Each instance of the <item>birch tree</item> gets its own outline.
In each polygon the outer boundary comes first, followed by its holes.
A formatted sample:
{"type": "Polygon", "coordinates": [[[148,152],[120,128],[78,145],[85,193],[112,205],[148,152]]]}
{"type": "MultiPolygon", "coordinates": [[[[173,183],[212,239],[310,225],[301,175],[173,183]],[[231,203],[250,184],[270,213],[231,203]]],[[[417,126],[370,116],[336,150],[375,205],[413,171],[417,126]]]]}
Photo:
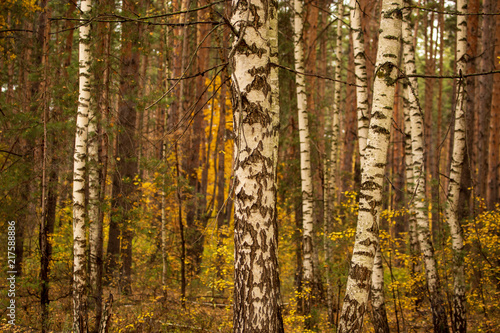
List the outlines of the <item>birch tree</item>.
{"type": "Polygon", "coordinates": [[[337,31],[335,53],[335,61],[334,65],[335,71],[334,98],[332,108],[326,108],[325,116],[326,122],[326,130],[325,143],[326,151],[324,163],[324,177],[325,181],[324,192],[324,245],[326,272],[325,271],[327,293],[328,319],[333,325],[333,290],[330,278],[331,272],[331,246],[330,233],[332,226],[336,196],[336,183],[338,167],[339,125],[339,117],[341,97],[341,68],[342,46],[342,24],[344,8],[343,1],[338,1],[337,31]]]}
{"type": "MultiPolygon", "coordinates": [[[[418,85],[416,77],[409,77],[409,83],[408,98],[410,118],[412,150],[413,180],[413,199],[410,209],[410,213],[416,217],[417,235],[424,263],[430,302],[433,316],[433,324],[436,332],[448,332],[445,305],[441,289],[430,231],[426,205],[424,162],[424,148],[423,118],[418,102],[418,85]]],[[[415,59],[415,51],[413,46],[412,35],[413,27],[411,23],[411,14],[409,10],[405,8],[404,12],[403,29],[404,51],[404,66],[407,74],[416,74],[415,59]]],[[[411,0],[404,0],[407,7],[411,4],[411,0]]]]}
{"type": "MultiPolygon", "coordinates": [[[[457,100],[455,110],[455,124],[453,140],[453,149],[450,172],[447,204],[445,213],[450,229],[452,242],[451,242],[453,254],[453,273],[454,277],[453,292],[452,325],[453,332],[466,332],[465,293],[464,260],[464,243],[461,226],[458,219],[458,205],[462,167],[464,162],[466,122],[465,118],[466,96],[466,81],[462,77],[457,84],[457,100]]],[[[457,45],[456,52],[457,66],[456,70],[460,75],[466,72],[467,31],[466,16],[462,15],[457,15],[457,45]]],[[[467,0],[457,0],[457,11],[463,13],[467,12],[467,0]]]]}
{"type": "MultiPolygon", "coordinates": [[[[294,7],[295,11],[294,22],[294,47],[296,78],[297,100],[299,135],[301,179],[302,198],[303,230],[303,287],[302,289],[304,294],[309,294],[312,287],[313,277],[313,208],[312,185],[309,129],[307,107],[307,100],[305,82],[304,69],[304,44],[302,35],[304,27],[303,20],[303,5],[302,0],[294,0],[294,7]]],[[[306,295],[303,300],[304,304],[303,311],[306,316],[310,311],[310,299],[306,295]]]]}
{"type": "MultiPolygon", "coordinates": [[[[92,118],[91,111],[89,107],[90,99],[90,89],[89,85],[90,67],[90,55],[89,42],[90,24],[82,24],[79,29],[79,92],[77,118],[75,139],[73,181],[73,285],[73,330],[77,333],[86,332],[86,295],[85,291],[86,275],[86,266],[85,253],[86,249],[85,208],[86,165],[88,124],[89,118],[92,118]]],[[[91,0],[81,0],[81,13],[80,18],[85,21],[91,9],[91,0]]]]}
{"type": "MultiPolygon", "coordinates": [[[[353,36],[353,46],[356,82],[356,86],[358,129],[358,145],[360,154],[361,168],[365,163],[364,151],[366,147],[369,126],[368,109],[368,90],[367,85],[366,62],[364,47],[363,35],[361,25],[361,11],[358,3],[354,0],[350,2],[351,10],[351,25],[353,36]]],[[[389,332],[387,317],[385,306],[383,272],[383,265],[380,244],[376,249],[373,268],[371,293],[373,322],[376,332],[389,332]]]]}
{"type": "Polygon", "coordinates": [[[379,229],[377,216],[381,207],[384,171],[387,160],[387,152],[389,143],[396,79],[398,75],[398,68],[401,33],[401,9],[402,1],[393,1],[383,0],[382,7],[379,42],[377,56],[371,116],[366,146],[364,153],[365,162],[362,166],[362,173],[357,230],[344,301],[339,323],[339,332],[359,332],[362,328],[364,314],[366,313],[376,250],[379,243],[378,234],[379,229]]]}
{"type": "Polygon", "coordinates": [[[283,324],[281,312],[277,248],[276,173],[278,122],[278,115],[272,105],[278,102],[273,100],[271,76],[271,50],[269,34],[271,16],[277,11],[270,11],[270,2],[258,0],[234,1],[232,21],[236,35],[231,54],[233,69],[232,79],[235,143],[234,181],[235,205],[234,219],[235,263],[233,320],[233,332],[283,332],[283,324]]]}
{"type": "Polygon", "coordinates": [[[362,158],[368,134],[369,122],[369,112],[368,87],[366,67],[366,58],[364,48],[363,34],[361,24],[361,16],[362,14],[358,2],[355,0],[351,0],[350,5],[351,10],[350,15],[352,34],[353,32],[353,45],[356,85],[356,92],[358,127],[358,137],[359,151],[362,158]]]}

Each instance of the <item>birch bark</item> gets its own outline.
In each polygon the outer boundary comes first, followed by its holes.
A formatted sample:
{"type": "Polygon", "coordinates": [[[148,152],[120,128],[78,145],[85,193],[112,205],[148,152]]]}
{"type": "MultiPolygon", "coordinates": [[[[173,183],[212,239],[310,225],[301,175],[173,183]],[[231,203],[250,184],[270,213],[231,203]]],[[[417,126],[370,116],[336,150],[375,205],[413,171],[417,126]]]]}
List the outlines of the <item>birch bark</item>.
{"type": "MultiPolygon", "coordinates": [[[[303,233],[303,295],[308,295],[311,291],[313,279],[313,244],[312,240],[313,234],[313,206],[311,165],[310,154],[310,144],[305,81],[305,76],[297,72],[296,77],[297,100],[300,152],[301,180],[302,195],[303,233]]],[[[303,74],[305,70],[304,63],[304,52],[303,31],[304,27],[303,20],[303,5],[302,0],[294,0],[295,15],[294,18],[294,42],[295,70],[303,74]]],[[[303,308],[304,316],[310,313],[310,300],[309,296],[304,296],[303,301],[304,303],[303,308]]]]}
{"type": "MultiPolygon", "coordinates": [[[[342,41],[342,24],[344,8],[343,1],[339,0],[337,6],[337,31],[335,53],[335,69],[334,98],[330,114],[325,114],[326,122],[326,140],[325,147],[330,148],[326,153],[324,168],[325,189],[324,190],[324,236],[325,262],[326,270],[325,274],[326,280],[327,294],[328,316],[330,323],[334,324],[333,315],[333,288],[330,280],[331,270],[331,241],[329,237],[330,230],[332,230],[332,224],[336,199],[336,179],[338,167],[339,127],[339,116],[341,96],[341,83],[340,85],[341,73],[342,41]]],[[[326,111],[330,111],[328,107],[326,111]]]]}
{"type": "MultiPolygon", "coordinates": [[[[410,207],[411,214],[415,216],[417,227],[417,235],[424,262],[430,301],[433,317],[433,324],[436,332],[448,332],[446,313],[444,306],[444,301],[441,290],[432,241],[431,241],[425,196],[424,148],[423,118],[418,102],[418,84],[415,76],[409,79],[409,86],[408,97],[411,131],[413,176],[414,182],[413,203],[410,207]]],[[[404,65],[406,74],[416,74],[415,59],[415,51],[413,46],[412,35],[413,28],[410,10],[404,10],[403,29],[404,51],[404,65]]],[[[405,0],[406,5],[411,4],[410,0],[405,0]]]]}
{"type": "MultiPolygon", "coordinates": [[[[366,61],[364,50],[363,34],[361,27],[361,13],[359,5],[355,0],[350,1],[351,11],[351,25],[353,36],[353,44],[356,84],[356,91],[358,126],[358,142],[360,155],[361,169],[365,163],[364,152],[366,146],[369,126],[368,109],[368,93],[367,84],[366,61]]],[[[383,266],[380,246],[377,246],[374,261],[371,292],[373,320],[376,332],[388,332],[389,330],[385,306],[385,301],[383,291],[384,286],[383,279],[383,266]]]]}
{"type": "MultiPolygon", "coordinates": [[[[453,287],[453,299],[452,318],[453,332],[457,332],[462,333],[466,331],[465,292],[464,259],[464,244],[462,228],[458,219],[458,206],[462,166],[464,162],[466,122],[465,119],[466,97],[466,81],[462,77],[457,84],[457,100],[455,110],[455,126],[453,140],[453,149],[450,172],[448,194],[445,215],[450,228],[450,232],[452,241],[454,282],[453,287]]],[[[457,46],[456,51],[457,67],[457,71],[460,75],[466,71],[467,31],[466,16],[462,15],[457,15],[457,46]]],[[[467,12],[467,0],[457,0],[457,12],[467,12]]]]}
{"type": "Polygon", "coordinates": [[[366,147],[364,151],[365,162],[362,166],[362,175],[357,229],[356,236],[344,301],[339,323],[339,332],[358,332],[362,330],[363,319],[367,306],[375,255],[378,244],[378,223],[377,219],[382,199],[382,188],[390,134],[396,80],[398,73],[397,68],[399,60],[399,56],[401,33],[401,9],[402,1],[393,1],[383,0],[382,7],[380,31],[373,96],[373,103],[366,147]]]}
{"type": "MultiPolygon", "coordinates": [[[[90,74],[90,55],[89,42],[90,24],[85,24],[79,27],[79,94],[75,140],[74,161],[73,186],[73,301],[73,330],[77,333],[86,332],[86,295],[85,291],[86,275],[86,260],[85,256],[86,244],[85,215],[85,191],[88,121],[89,117],[92,118],[89,107],[90,99],[90,82],[89,78],[90,74]]],[[[81,10],[81,19],[85,20],[90,12],[91,8],[91,0],[82,0],[80,8],[81,10]]]]}
{"type": "MultiPolygon", "coordinates": [[[[410,110],[409,93],[409,85],[407,82],[404,86],[404,103],[403,107],[404,117],[405,151],[405,168],[406,190],[406,200],[409,204],[413,199],[414,188],[413,179],[413,162],[412,153],[411,130],[410,110]]],[[[408,214],[408,225],[409,241],[411,264],[411,275],[414,279],[419,268],[418,263],[419,249],[416,222],[416,218],[414,214],[408,214]]]]}
{"type": "Polygon", "coordinates": [[[235,264],[233,326],[234,332],[283,332],[281,309],[277,247],[276,174],[278,123],[278,115],[273,105],[272,80],[271,48],[269,39],[270,20],[276,13],[269,5],[276,6],[274,2],[255,0],[248,1],[234,0],[233,5],[233,15],[231,21],[237,34],[233,46],[231,59],[233,67],[232,79],[235,139],[235,160],[234,165],[235,185],[235,210],[234,214],[235,226],[234,236],[235,246],[235,264]]]}
{"type": "Polygon", "coordinates": [[[361,157],[362,158],[368,134],[369,124],[369,108],[367,79],[366,62],[366,58],[364,48],[363,34],[361,24],[361,13],[358,1],[355,0],[351,0],[350,4],[351,10],[350,16],[353,36],[353,44],[356,84],[357,115],[358,119],[358,135],[359,149],[361,157]]]}

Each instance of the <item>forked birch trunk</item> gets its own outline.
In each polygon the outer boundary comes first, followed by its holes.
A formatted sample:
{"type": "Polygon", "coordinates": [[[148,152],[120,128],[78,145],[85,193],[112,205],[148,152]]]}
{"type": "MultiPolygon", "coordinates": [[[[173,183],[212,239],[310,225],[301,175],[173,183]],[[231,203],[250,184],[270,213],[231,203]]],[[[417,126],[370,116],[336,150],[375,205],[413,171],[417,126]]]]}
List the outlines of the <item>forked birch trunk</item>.
{"type": "MultiPolygon", "coordinates": [[[[79,27],[79,90],[78,107],[75,140],[73,186],[73,289],[73,328],[74,332],[78,333],[87,331],[86,322],[86,260],[85,256],[86,244],[85,215],[85,191],[88,121],[92,116],[89,109],[90,97],[90,84],[89,80],[90,72],[90,55],[89,42],[90,24],[85,24],[79,27]]],[[[82,0],[80,8],[81,10],[81,19],[85,20],[90,12],[91,8],[91,0],[82,0]]]]}
{"type": "MultiPolygon", "coordinates": [[[[466,100],[465,96],[466,92],[466,79],[460,78],[457,87],[457,100],[455,110],[455,125],[453,141],[453,149],[449,179],[449,185],[446,210],[445,215],[449,225],[452,242],[451,242],[453,254],[453,273],[454,277],[452,318],[453,332],[457,332],[462,333],[466,331],[465,292],[464,259],[465,254],[462,228],[458,219],[458,206],[462,166],[464,162],[466,122],[465,115],[466,100]]],[[[456,50],[457,68],[457,74],[462,75],[466,70],[467,33],[466,16],[462,15],[457,15],[457,46],[456,50]]],[[[467,11],[467,0],[457,0],[457,11],[464,13],[467,11]]]]}
{"type": "MultiPolygon", "coordinates": [[[[413,199],[410,208],[410,213],[415,216],[417,227],[417,235],[423,258],[433,317],[433,323],[435,332],[448,332],[445,305],[440,284],[434,252],[433,245],[431,239],[426,203],[424,163],[424,146],[423,119],[421,110],[418,103],[418,85],[416,77],[409,77],[408,98],[411,128],[412,153],[413,175],[413,199]]],[[[413,46],[412,35],[413,28],[411,20],[411,14],[409,10],[405,8],[404,12],[403,29],[404,51],[404,65],[406,74],[416,74],[415,59],[415,51],[413,46]]],[[[412,2],[409,0],[405,0],[405,4],[409,6],[412,2]]]]}
{"type": "Polygon", "coordinates": [[[312,183],[310,153],[310,144],[305,81],[305,76],[298,73],[304,73],[305,69],[304,64],[304,44],[302,35],[304,26],[303,21],[303,5],[302,0],[294,0],[295,15],[294,20],[294,46],[295,62],[296,78],[297,100],[300,152],[301,182],[302,195],[303,233],[303,303],[303,309],[304,315],[308,315],[310,311],[310,295],[313,279],[313,244],[312,240],[313,234],[313,208],[312,183]]]}
{"type": "Polygon", "coordinates": [[[278,123],[278,115],[273,104],[279,102],[273,100],[271,65],[270,17],[277,11],[271,10],[267,1],[253,0],[249,1],[233,1],[233,15],[231,21],[236,32],[232,53],[233,72],[232,77],[235,140],[234,185],[235,204],[234,221],[235,263],[233,325],[234,332],[283,332],[277,252],[278,250],[276,196],[276,174],[278,123]]]}
{"type": "Polygon", "coordinates": [[[377,217],[381,208],[384,171],[387,160],[387,152],[389,144],[396,79],[398,74],[401,32],[401,18],[400,9],[403,1],[395,1],[383,0],[382,7],[379,41],[376,66],[371,117],[364,157],[365,161],[362,167],[362,174],[357,229],[356,236],[344,300],[338,328],[338,332],[358,332],[362,330],[363,318],[367,308],[375,256],[379,242],[378,235],[379,227],[377,217]]]}

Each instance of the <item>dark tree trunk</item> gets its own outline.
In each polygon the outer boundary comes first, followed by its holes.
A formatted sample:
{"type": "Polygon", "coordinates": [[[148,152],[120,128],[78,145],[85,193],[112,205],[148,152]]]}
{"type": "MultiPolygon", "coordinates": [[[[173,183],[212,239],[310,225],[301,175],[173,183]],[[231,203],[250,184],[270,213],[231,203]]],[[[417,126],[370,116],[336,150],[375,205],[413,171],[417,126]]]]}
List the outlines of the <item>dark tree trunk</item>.
{"type": "MultiPolygon", "coordinates": [[[[492,75],[485,75],[478,79],[479,86],[478,98],[476,106],[477,108],[475,113],[478,115],[479,124],[478,139],[478,173],[477,183],[478,190],[477,195],[486,200],[488,183],[490,178],[488,173],[489,169],[488,163],[489,155],[490,123],[494,76],[492,75]]],[[[481,72],[488,72],[495,69],[495,63],[499,61],[494,57],[495,45],[494,40],[495,30],[498,18],[490,15],[482,16],[481,35],[481,55],[479,68],[481,72]]],[[[483,0],[482,12],[491,14],[496,13],[496,9],[498,0],[483,0]]]]}
{"type": "MultiPolygon", "coordinates": [[[[121,260],[120,289],[123,294],[131,294],[132,243],[133,235],[131,222],[132,216],[130,215],[133,204],[132,194],[135,190],[134,179],[137,174],[136,145],[137,95],[137,88],[139,80],[139,51],[137,47],[140,36],[141,24],[129,22],[122,25],[122,42],[120,92],[121,97],[118,107],[118,119],[117,150],[115,156],[116,170],[113,175],[112,188],[113,195],[112,212],[109,234],[108,253],[108,276],[113,271],[113,257],[116,258],[119,250],[121,260]]],[[[124,12],[136,13],[139,5],[126,1],[122,4],[124,12]]]]}

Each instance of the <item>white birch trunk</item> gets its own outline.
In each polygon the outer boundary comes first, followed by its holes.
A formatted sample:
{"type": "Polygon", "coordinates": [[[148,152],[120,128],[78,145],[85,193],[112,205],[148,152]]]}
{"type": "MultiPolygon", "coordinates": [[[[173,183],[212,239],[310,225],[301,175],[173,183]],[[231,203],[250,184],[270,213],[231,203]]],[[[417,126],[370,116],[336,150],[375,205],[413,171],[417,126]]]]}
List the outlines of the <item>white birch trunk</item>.
{"type": "Polygon", "coordinates": [[[387,162],[387,152],[389,143],[396,79],[398,75],[398,69],[401,33],[401,25],[400,8],[402,4],[402,0],[396,1],[383,0],[382,8],[379,43],[378,48],[374,86],[372,114],[364,156],[365,163],[362,167],[362,175],[357,230],[345,296],[339,323],[339,332],[359,332],[362,328],[364,314],[367,310],[368,300],[376,251],[379,242],[378,235],[379,227],[377,217],[379,213],[382,197],[382,193],[385,166],[387,162]]]}
{"type": "Polygon", "coordinates": [[[334,101],[332,107],[332,113],[331,133],[331,143],[329,173],[329,179],[328,183],[329,187],[329,193],[331,197],[328,203],[330,210],[333,208],[333,203],[336,197],[338,165],[339,139],[340,114],[341,94],[341,71],[342,49],[342,24],[344,8],[343,0],[339,0],[338,3],[338,15],[336,33],[335,62],[334,66],[335,70],[334,83],[334,101]]]}
{"type": "Polygon", "coordinates": [[[363,158],[363,152],[366,146],[366,142],[368,134],[369,125],[368,104],[368,86],[366,68],[366,59],[364,49],[363,35],[361,25],[361,13],[359,5],[356,0],[351,0],[350,4],[351,10],[351,27],[353,35],[353,45],[355,69],[356,85],[357,114],[358,122],[358,133],[359,149],[362,160],[363,158]]]}
{"type": "MultiPolygon", "coordinates": [[[[361,10],[357,1],[353,0],[350,2],[351,10],[351,25],[353,36],[353,47],[355,67],[357,111],[358,125],[358,143],[360,155],[360,163],[362,169],[365,162],[364,151],[368,134],[369,125],[368,110],[368,95],[366,65],[366,60],[364,52],[364,45],[361,24],[361,10]]],[[[383,271],[383,264],[380,244],[376,249],[372,278],[372,283],[371,294],[372,302],[373,322],[376,332],[388,332],[389,330],[385,306],[383,271]]],[[[377,221],[379,220],[379,216],[377,216],[377,221]]]]}
{"type": "MultiPolygon", "coordinates": [[[[466,142],[465,133],[466,126],[465,113],[466,100],[465,96],[466,92],[466,80],[462,78],[458,81],[457,88],[457,99],[455,111],[455,125],[453,141],[453,151],[451,163],[449,187],[445,214],[449,225],[452,242],[453,258],[453,270],[454,276],[453,295],[452,323],[454,332],[466,332],[465,286],[464,267],[464,244],[462,228],[458,220],[458,206],[462,166],[464,162],[465,142],[466,142]]],[[[457,67],[457,73],[461,74],[465,73],[466,69],[467,31],[466,16],[460,14],[457,18],[457,47],[456,51],[457,67]]],[[[464,13],[467,11],[467,0],[457,0],[457,11],[464,13]]]]}
{"type": "MultiPolygon", "coordinates": [[[[88,125],[89,117],[92,118],[89,114],[90,92],[89,80],[90,72],[90,56],[89,41],[90,25],[86,24],[79,27],[79,95],[75,141],[73,187],[73,254],[74,258],[73,269],[73,330],[77,333],[86,332],[86,295],[85,291],[86,273],[86,263],[85,256],[86,242],[85,219],[85,181],[87,146],[88,125]]],[[[81,0],[81,19],[86,19],[91,9],[91,0],[81,0]]]]}
{"type": "MultiPolygon", "coordinates": [[[[312,287],[313,275],[313,244],[312,240],[313,234],[313,207],[311,166],[310,155],[310,143],[308,119],[307,106],[307,100],[305,82],[305,76],[297,72],[296,77],[298,118],[300,151],[301,180],[302,198],[303,228],[303,279],[304,287],[303,289],[307,295],[307,289],[312,287]]],[[[305,70],[304,63],[304,45],[302,36],[303,28],[303,5],[302,0],[294,0],[295,15],[294,20],[294,40],[295,70],[303,74],[305,70]]],[[[305,303],[310,303],[307,299],[305,303]]],[[[307,305],[305,311],[307,313],[307,305]]]]}
{"type": "MultiPolygon", "coordinates": [[[[415,77],[409,77],[408,98],[411,128],[412,153],[414,197],[410,210],[411,214],[415,215],[417,227],[417,235],[424,262],[433,318],[433,324],[436,332],[448,332],[446,313],[444,306],[444,301],[441,290],[432,241],[431,240],[425,195],[424,151],[423,128],[423,118],[418,102],[418,83],[415,77]]],[[[411,23],[410,11],[406,8],[404,11],[403,29],[404,51],[404,65],[406,74],[416,74],[415,59],[415,51],[413,46],[412,35],[413,27],[411,23]]],[[[409,5],[411,1],[405,0],[405,4],[409,5]]]]}
{"type": "Polygon", "coordinates": [[[338,168],[339,126],[339,117],[341,97],[341,69],[342,47],[342,24],[344,8],[343,0],[339,0],[337,4],[338,9],[337,20],[337,31],[335,53],[335,67],[334,99],[331,111],[331,114],[325,114],[325,118],[330,120],[326,122],[326,138],[325,147],[330,147],[330,152],[326,151],[326,156],[324,164],[324,177],[325,181],[324,190],[324,241],[325,263],[326,272],[325,273],[327,293],[328,319],[333,325],[333,289],[330,278],[331,272],[331,241],[329,237],[332,229],[332,223],[335,212],[335,204],[337,195],[336,188],[338,168]]]}
{"type": "MultiPolygon", "coordinates": [[[[413,160],[412,153],[411,130],[409,95],[409,84],[404,84],[404,90],[403,94],[404,98],[403,110],[404,114],[404,124],[405,146],[405,170],[406,186],[407,202],[410,203],[413,199],[414,192],[413,179],[413,160]]],[[[409,214],[408,218],[409,240],[411,263],[411,273],[414,278],[417,271],[418,265],[418,255],[419,251],[418,244],[418,240],[416,224],[416,219],[414,214],[409,214]]]]}
{"type": "Polygon", "coordinates": [[[233,46],[232,55],[233,72],[232,77],[235,142],[234,182],[235,206],[234,220],[235,262],[233,325],[234,332],[283,332],[281,309],[277,247],[276,173],[278,124],[277,108],[273,107],[273,95],[271,65],[270,17],[277,9],[270,10],[269,2],[258,0],[245,1],[234,0],[232,23],[237,33],[233,46]]]}

